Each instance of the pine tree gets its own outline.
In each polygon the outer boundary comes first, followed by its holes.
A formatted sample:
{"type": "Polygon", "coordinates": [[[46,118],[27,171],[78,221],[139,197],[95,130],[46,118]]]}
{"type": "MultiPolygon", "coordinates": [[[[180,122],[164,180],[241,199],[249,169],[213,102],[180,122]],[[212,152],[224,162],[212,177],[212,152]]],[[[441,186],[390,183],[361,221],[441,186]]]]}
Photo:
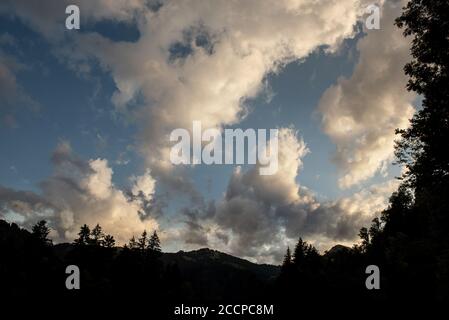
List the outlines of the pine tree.
{"type": "Polygon", "coordinates": [[[300,237],[295,247],[292,259],[292,264],[297,272],[298,270],[300,274],[306,275],[316,273],[321,264],[321,257],[316,248],[309,244],[300,237]]]}
{"type": "Polygon", "coordinates": [[[281,269],[284,271],[288,271],[287,270],[292,264],[292,258],[290,248],[288,247],[284,256],[284,258],[281,269]]]}
{"type": "Polygon", "coordinates": [[[44,244],[50,244],[53,242],[49,239],[48,238],[48,234],[50,233],[50,229],[47,225],[47,222],[44,220],[42,220],[38,222],[32,227],[32,234],[44,244]]]}
{"type": "MultiPolygon", "coordinates": [[[[291,252],[289,247],[287,247],[286,253],[284,256],[283,262],[281,266],[281,270],[280,277],[281,281],[287,281],[291,278],[293,269],[291,268],[293,267],[292,260],[291,252]]],[[[285,282],[284,285],[286,285],[285,282]]]]}
{"type": "Polygon", "coordinates": [[[103,246],[107,248],[113,248],[115,245],[115,240],[113,236],[108,234],[108,235],[105,236],[103,242],[103,246]]]}
{"type": "Polygon", "coordinates": [[[294,265],[298,265],[305,260],[307,253],[308,250],[308,246],[306,242],[301,239],[303,238],[300,237],[297,244],[296,244],[293,255],[292,262],[294,265]]]}
{"type": "Polygon", "coordinates": [[[134,236],[134,234],[130,240],[128,245],[129,249],[133,250],[138,248],[138,244],[134,236]]]}
{"type": "Polygon", "coordinates": [[[158,236],[156,231],[154,231],[153,234],[149,240],[148,247],[149,250],[160,253],[161,251],[161,245],[160,240],[158,236]]]}
{"type": "Polygon", "coordinates": [[[91,243],[90,233],[90,229],[85,223],[80,229],[79,233],[78,234],[79,238],[75,239],[75,243],[78,245],[87,245],[91,243]]]}
{"type": "Polygon", "coordinates": [[[103,245],[104,235],[104,234],[100,225],[98,224],[92,229],[91,234],[91,244],[94,245],[100,246],[103,245]]]}
{"type": "Polygon", "coordinates": [[[148,241],[147,234],[146,230],[144,230],[141,236],[138,240],[137,244],[139,249],[142,251],[146,250],[147,249],[148,241]]]}

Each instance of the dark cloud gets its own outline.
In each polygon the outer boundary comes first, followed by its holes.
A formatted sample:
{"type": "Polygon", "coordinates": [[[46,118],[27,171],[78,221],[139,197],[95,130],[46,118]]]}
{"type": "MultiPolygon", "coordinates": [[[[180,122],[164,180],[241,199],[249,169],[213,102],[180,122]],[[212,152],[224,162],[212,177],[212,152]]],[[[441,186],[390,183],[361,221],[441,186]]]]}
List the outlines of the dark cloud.
{"type": "Polygon", "coordinates": [[[145,195],[143,191],[139,191],[137,194],[133,194],[131,190],[128,190],[125,194],[130,201],[138,201],[141,205],[141,210],[139,210],[139,214],[142,219],[151,218],[158,218],[164,215],[164,211],[168,204],[168,193],[160,194],[156,197],[149,197],[145,195]]]}
{"type": "Polygon", "coordinates": [[[70,145],[67,141],[61,141],[53,152],[51,156],[51,160],[55,167],[59,168],[62,167],[66,171],[79,171],[83,174],[93,173],[92,169],[86,161],[81,159],[75,154],[73,152],[70,145]]]}
{"type": "Polygon", "coordinates": [[[280,261],[280,253],[284,252],[287,242],[293,242],[300,236],[312,242],[320,238],[316,243],[320,250],[324,250],[341,241],[348,243],[356,241],[358,232],[361,227],[368,225],[373,218],[383,209],[389,196],[398,183],[394,180],[361,191],[351,196],[332,201],[319,202],[309,190],[298,186],[297,191],[297,198],[293,201],[282,201],[266,193],[259,193],[255,191],[259,186],[253,183],[260,183],[259,179],[251,180],[253,176],[251,170],[245,173],[235,173],[231,179],[226,193],[223,199],[217,206],[216,213],[211,220],[218,225],[221,232],[233,236],[226,243],[228,251],[237,255],[256,258],[263,261],[262,257],[266,257],[270,261],[280,261]]]}
{"type": "Polygon", "coordinates": [[[24,226],[29,227],[38,221],[50,215],[55,211],[58,210],[54,205],[42,196],[30,191],[20,191],[4,187],[0,185],[0,215],[3,219],[8,218],[13,220],[17,218],[22,219],[24,226]],[[19,216],[10,216],[11,212],[19,216]]]}
{"type": "MultiPolygon", "coordinates": [[[[214,216],[215,212],[215,204],[212,200],[207,206],[205,205],[195,208],[184,208],[181,212],[185,219],[182,220],[185,226],[182,237],[186,244],[191,244],[201,246],[208,246],[209,244],[208,238],[207,236],[210,231],[208,227],[203,225],[202,221],[206,220],[214,216]]],[[[227,240],[224,235],[220,234],[222,240],[225,241],[227,240]]]]}

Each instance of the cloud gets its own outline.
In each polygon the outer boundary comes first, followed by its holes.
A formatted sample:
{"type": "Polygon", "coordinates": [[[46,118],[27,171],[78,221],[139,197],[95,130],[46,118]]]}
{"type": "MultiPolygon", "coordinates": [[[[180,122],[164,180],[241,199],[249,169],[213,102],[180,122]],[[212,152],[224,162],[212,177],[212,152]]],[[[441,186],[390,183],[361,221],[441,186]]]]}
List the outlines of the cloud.
{"type": "Polygon", "coordinates": [[[398,185],[398,180],[392,180],[366,188],[350,196],[331,201],[319,201],[311,191],[301,185],[296,181],[302,165],[302,158],[308,154],[307,146],[292,128],[281,128],[279,136],[279,169],[276,174],[269,176],[259,176],[257,165],[244,172],[238,167],[230,178],[224,197],[205,212],[200,210],[189,210],[187,215],[189,218],[186,231],[178,236],[184,237],[185,242],[202,246],[212,243],[214,247],[227,252],[261,262],[280,262],[280,254],[300,236],[306,239],[323,251],[338,243],[351,244],[357,241],[357,234],[360,228],[369,224],[374,217],[385,208],[390,195],[398,185]]]}
{"type": "Polygon", "coordinates": [[[197,245],[203,247],[207,247],[209,244],[207,233],[210,231],[209,228],[201,223],[201,219],[200,212],[196,210],[190,210],[186,208],[183,212],[187,219],[184,221],[185,227],[182,232],[181,236],[186,244],[190,244],[197,245]]]}
{"type": "MultiPolygon", "coordinates": [[[[159,229],[158,222],[150,215],[143,216],[139,213],[144,209],[138,198],[128,197],[127,193],[117,188],[112,182],[113,172],[106,159],[92,159],[88,161],[83,161],[72,152],[70,145],[66,142],[61,142],[53,153],[52,160],[54,167],[54,171],[52,175],[40,183],[41,195],[31,192],[17,191],[0,187],[0,215],[4,218],[12,218],[29,227],[39,219],[48,219],[55,232],[54,237],[59,241],[70,241],[75,238],[80,226],[85,223],[92,226],[99,223],[107,233],[114,235],[120,244],[127,242],[132,235],[140,234],[144,229],[149,230],[159,229]]],[[[151,201],[154,191],[149,170],[139,177],[135,177],[131,193],[143,194],[146,200],[151,201]]]]}
{"type": "Polygon", "coordinates": [[[307,154],[308,150],[303,141],[296,138],[296,133],[291,129],[282,128],[279,132],[278,172],[274,175],[266,176],[259,175],[257,166],[244,173],[239,167],[235,170],[229,182],[223,201],[217,205],[215,220],[222,228],[231,230],[234,236],[230,244],[232,252],[242,255],[249,255],[247,249],[253,250],[265,244],[274,242],[278,235],[281,221],[276,215],[275,207],[301,201],[299,194],[299,186],[295,181],[298,171],[302,165],[301,158],[307,154]]]}
{"type": "Polygon", "coordinates": [[[54,208],[47,200],[33,192],[27,191],[18,191],[13,189],[0,186],[0,216],[7,219],[25,223],[30,226],[42,218],[53,212],[54,208]]]}
{"type": "Polygon", "coordinates": [[[75,4],[72,0],[42,0],[38,2],[34,1],[20,0],[5,0],[0,5],[0,14],[5,13],[12,12],[35,31],[40,33],[53,41],[60,40],[69,35],[65,27],[65,20],[68,16],[65,12],[67,5],[76,4],[80,9],[80,16],[82,24],[87,23],[105,20],[111,20],[129,22],[134,20],[138,11],[145,8],[145,0],[116,0],[112,1],[106,0],[77,0],[75,4]]]}
{"type": "MultiPolygon", "coordinates": [[[[140,126],[138,145],[154,177],[177,192],[186,192],[191,194],[192,199],[199,199],[189,178],[181,172],[173,173],[173,167],[169,160],[169,133],[176,128],[191,128],[193,119],[201,121],[203,128],[221,128],[241,121],[248,112],[245,106],[245,100],[256,96],[264,90],[263,81],[269,73],[279,71],[287,62],[303,59],[320,46],[327,46],[329,51],[335,50],[344,38],[353,36],[355,24],[362,11],[358,0],[298,1],[289,0],[279,1],[214,1],[214,5],[205,5],[203,1],[191,0],[187,1],[165,1],[155,10],[136,3],[130,17],[134,17],[141,36],[136,42],[113,41],[95,33],[77,33],[64,49],[57,51],[73,65],[83,66],[94,58],[111,74],[117,87],[112,99],[117,111],[135,120],[140,126]]],[[[104,15],[93,15],[92,19],[100,19],[104,15]]]]}
{"type": "Polygon", "coordinates": [[[407,80],[402,68],[409,59],[409,40],[404,38],[401,32],[394,24],[394,19],[401,14],[401,5],[395,1],[387,1],[382,8],[380,30],[366,30],[367,34],[358,41],[359,60],[352,75],[348,78],[342,77],[338,79],[337,83],[326,90],[322,96],[319,106],[319,110],[322,116],[323,131],[333,140],[337,148],[334,160],[342,172],[342,176],[339,183],[342,188],[347,188],[366,180],[385,168],[393,160],[395,128],[403,128],[408,125],[408,121],[413,115],[414,109],[411,104],[414,99],[415,95],[406,91],[407,80]]]}
{"type": "Polygon", "coordinates": [[[379,212],[386,208],[387,201],[392,192],[396,190],[399,181],[395,179],[368,187],[350,196],[340,198],[334,201],[329,201],[318,203],[316,201],[302,205],[295,205],[285,208],[281,208],[279,214],[289,221],[290,223],[286,229],[287,236],[293,238],[299,234],[309,237],[321,239],[325,249],[329,249],[329,244],[335,244],[342,241],[353,243],[357,240],[357,235],[360,228],[369,225],[372,219],[379,214],[379,212]],[[292,223],[300,217],[299,223],[292,223]],[[327,243],[323,242],[327,238],[327,243]]]}
{"type": "Polygon", "coordinates": [[[131,177],[131,179],[134,183],[134,185],[131,191],[134,196],[138,196],[140,193],[148,200],[152,198],[155,192],[155,185],[156,181],[154,179],[151,175],[151,172],[148,168],[143,175],[139,176],[135,176],[131,177]]]}

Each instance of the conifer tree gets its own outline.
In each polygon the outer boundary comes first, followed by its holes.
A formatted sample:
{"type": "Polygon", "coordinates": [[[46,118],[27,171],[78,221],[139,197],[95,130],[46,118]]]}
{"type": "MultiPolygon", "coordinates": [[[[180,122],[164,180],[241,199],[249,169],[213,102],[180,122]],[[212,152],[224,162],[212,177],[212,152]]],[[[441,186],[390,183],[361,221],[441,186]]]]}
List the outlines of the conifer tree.
{"type": "Polygon", "coordinates": [[[79,245],[87,245],[91,243],[90,234],[90,229],[85,223],[80,229],[79,233],[78,234],[79,238],[75,239],[75,243],[79,245]]]}
{"type": "Polygon", "coordinates": [[[161,245],[160,240],[158,236],[156,231],[154,231],[153,234],[149,240],[148,247],[149,250],[160,253],[161,251],[161,245]]]}
{"type": "Polygon", "coordinates": [[[282,265],[282,270],[286,270],[291,266],[292,262],[292,258],[290,248],[288,247],[285,255],[284,258],[282,265]]]}
{"type": "Polygon", "coordinates": [[[53,242],[49,239],[48,238],[48,234],[50,233],[50,229],[47,225],[47,222],[44,220],[42,220],[38,222],[32,227],[32,234],[44,244],[50,244],[53,242]]]}
{"type": "Polygon", "coordinates": [[[103,245],[104,235],[104,234],[100,225],[98,224],[92,229],[91,234],[91,244],[99,246],[103,245]]]}
{"type": "Polygon", "coordinates": [[[292,262],[295,265],[299,265],[301,262],[305,260],[307,253],[308,250],[308,246],[306,242],[301,239],[303,238],[300,237],[295,247],[293,255],[292,262]]]}
{"type": "Polygon", "coordinates": [[[130,240],[128,245],[129,249],[133,250],[138,248],[138,244],[136,240],[134,234],[130,240]]]}
{"type": "Polygon", "coordinates": [[[144,230],[141,236],[137,241],[138,249],[142,251],[146,250],[148,246],[148,241],[147,234],[146,230],[144,230]]]}
{"type": "Polygon", "coordinates": [[[113,248],[115,245],[115,240],[113,236],[108,234],[108,235],[105,236],[103,242],[103,246],[107,248],[113,248]]]}

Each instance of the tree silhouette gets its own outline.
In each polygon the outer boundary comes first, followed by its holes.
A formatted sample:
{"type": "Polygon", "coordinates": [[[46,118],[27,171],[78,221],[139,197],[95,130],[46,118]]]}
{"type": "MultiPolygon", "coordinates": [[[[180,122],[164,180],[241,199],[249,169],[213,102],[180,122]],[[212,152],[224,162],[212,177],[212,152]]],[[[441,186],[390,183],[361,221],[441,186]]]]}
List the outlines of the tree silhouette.
{"type": "Polygon", "coordinates": [[[132,250],[138,249],[139,245],[138,247],[138,242],[136,240],[134,234],[131,239],[130,239],[128,244],[128,248],[132,250]]]}
{"type": "Polygon", "coordinates": [[[150,238],[148,244],[148,249],[154,252],[159,253],[161,252],[161,245],[160,240],[158,236],[156,231],[154,231],[152,236],[150,238]]]}
{"type": "Polygon", "coordinates": [[[293,264],[298,265],[305,260],[306,257],[309,249],[307,243],[303,241],[301,237],[300,237],[295,247],[292,260],[293,264]]]}
{"type": "Polygon", "coordinates": [[[282,262],[281,269],[281,276],[285,278],[286,277],[290,276],[290,274],[292,266],[292,256],[290,251],[290,247],[287,247],[287,251],[285,252],[284,259],[282,262]]]}
{"type": "Polygon", "coordinates": [[[370,238],[368,229],[366,227],[362,227],[359,231],[358,235],[361,240],[361,244],[359,245],[355,245],[355,249],[360,251],[361,252],[366,252],[367,249],[370,243],[370,238]]]}
{"type": "Polygon", "coordinates": [[[47,226],[47,222],[44,220],[42,220],[38,222],[32,227],[32,234],[40,241],[44,244],[51,244],[53,240],[48,239],[48,236],[50,232],[50,228],[47,226]]]}
{"type": "Polygon", "coordinates": [[[91,235],[90,242],[93,246],[94,245],[100,246],[103,245],[104,235],[104,234],[100,225],[98,223],[92,230],[90,234],[91,235]]]}
{"type": "Polygon", "coordinates": [[[75,243],[79,245],[87,245],[91,243],[91,239],[90,236],[91,234],[90,229],[85,223],[80,229],[79,233],[78,234],[79,238],[75,239],[75,243]]]}
{"type": "Polygon", "coordinates": [[[416,112],[407,129],[396,131],[401,137],[396,146],[396,154],[399,162],[405,165],[407,169],[403,175],[404,183],[414,191],[415,207],[422,213],[421,222],[425,228],[428,223],[429,230],[437,237],[447,237],[449,226],[449,205],[445,196],[441,196],[449,194],[449,155],[447,151],[449,132],[449,47],[448,39],[449,35],[449,2],[444,0],[426,1],[419,1],[415,0],[408,3],[403,13],[396,21],[397,26],[403,29],[404,35],[413,39],[411,49],[412,61],[406,64],[404,69],[409,78],[408,89],[414,91],[423,96],[422,108],[416,112]],[[431,203],[433,208],[428,208],[431,203]]]}
{"type": "Polygon", "coordinates": [[[292,259],[292,263],[297,270],[303,273],[311,272],[315,272],[314,268],[318,267],[320,258],[320,256],[316,248],[309,244],[300,237],[296,245],[294,250],[292,259]]]}
{"type": "Polygon", "coordinates": [[[286,270],[285,271],[291,266],[292,262],[292,258],[291,254],[290,249],[291,248],[287,247],[286,254],[285,253],[282,265],[282,270],[286,270]]]}
{"type": "Polygon", "coordinates": [[[113,248],[115,245],[115,240],[113,236],[108,234],[108,235],[105,236],[104,239],[103,243],[104,247],[109,248],[113,248]]]}
{"type": "Polygon", "coordinates": [[[403,13],[396,21],[397,26],[404,29],[404,36],[412,36],[411,54],[413,58],[404,68],[406,74],[410,76],[407,88],[423,96],[422,109],[416,112],[408,129],[397,130],[402,139],[398,141],[396,152],[399,162],[405,164],[408,170],[404,174],[405,181],[419,193],[425,190],[446,191],[449,181],[449,154],[446,150],[449,133],[449,46],[448,42],[449,30],[449,3],[445,0],[423,1],[413,0],[408,3],[403,13]]]}
{"type": "Polygon", "coordinates": [[[137,241],[137,248],[142,251],[145,251],[147,249],[148,243],[147,233],[145,229],[137,241]]]}

